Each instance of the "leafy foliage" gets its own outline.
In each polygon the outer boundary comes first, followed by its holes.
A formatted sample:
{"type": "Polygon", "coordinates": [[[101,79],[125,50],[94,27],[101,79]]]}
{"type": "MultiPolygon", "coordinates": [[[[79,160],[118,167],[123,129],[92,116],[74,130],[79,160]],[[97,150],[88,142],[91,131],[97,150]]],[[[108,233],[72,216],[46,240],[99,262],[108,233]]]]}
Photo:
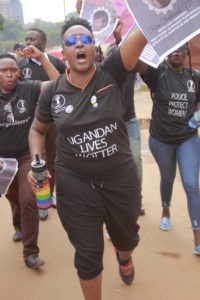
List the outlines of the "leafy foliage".
{"type": "Polygon", "coordinates": [[[4,20],[3,16],[0,14],[0,31],[3,30],[4,20]]]}
{"type": "MultiPolygon", "coordinates": [[[[11,20],[6,19],[2,19],[2,22],[1,19],[1,14],[0,17],[0,53],[7,52],[12,52],[14,44],[20,42],[24,43],[25,36],[28,29],[32,27],[35,27],[44,30],[47,36],[47,48],[51,48],[57,46],[61,46],[61,40],[60,36],[61,28],[63,24],[63,22],[56,22],[58,23],[48,22],[43,21],[40,19],[36,19],[33,23],[29,23],[27,24],[23,27],[19,22],[11,20]],[[1,26],[3,26],[2,29],[1,31],[1,26]]],[[[70,17],[74,15],[73,12],[70,16],[70,17]]],[[[67,16],[68,20],[69,16],[67,16]]]]}

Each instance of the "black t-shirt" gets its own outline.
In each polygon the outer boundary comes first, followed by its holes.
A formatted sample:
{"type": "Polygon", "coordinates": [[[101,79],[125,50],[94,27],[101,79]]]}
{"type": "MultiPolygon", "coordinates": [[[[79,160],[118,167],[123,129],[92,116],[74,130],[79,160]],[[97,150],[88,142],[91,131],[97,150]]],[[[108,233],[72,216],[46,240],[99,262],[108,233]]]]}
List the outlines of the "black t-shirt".
{"type": "Polygon", "coordinates": [[[16,158],[27,151],[28,151],[29,147],[28,142],[28,138],[29,130],[33,120],[35,113],[36,106],[40,92],[41,81],[27,81],[25,82],[19,82],[16,87],[15,91],[10,96],[10,98],[14,98],[11,104],[14,117],[14,123],[9,123],[5,118],[5,113],[4,108],[7,102],[8,103],[10,99],[5,96],[3,97],[1,94],[0,109],[0,157],[12,158],[16,158]]]}
{"type": "Polygon", "coordinates": [[[194,76],[192,76],[188,69],[184,69],[183,74],[176,74],[168,64],[164,62],[156,69],[149,67],[143,79],[149,87],[152,95],[153,103],[152,117],[150,125],[150,132],[153,137],[164,143],[176,144],[181,143],[197,133],[197,130],[189,127],[188,122],[192,117],[195,110],[195,103],[200,100],[200,95],[198,74],[194,71],[193,72],[194,76]]]}
{"type": "MultiPolygon", "coordinates": [[[[29,59],[24,59],[26,58],[19,60],[18,64],[20,69],[21,69],[21,75],[20,79],[21,81],[28,80],[33,80],[48,81],[49,79],[42,65],[39,65],[33,61],[29,59]]],[[[53,64],[60,74],[64,74],[65,72],[66,67],[64,63],[58,58],[50,55],[48,53],[48,57],[51,63],[53,64]]]]}
{"type": "Polygon", "coordinates": [[[134,100],[134,86],[136,74],[135,68],[133,71],[127,74],[124,88],[124,92],[125,108],[125,121],[129,121],[131,119],[136,117],[135,111],[134,100]]]}
{"type": "Polygon", "coordinates": [[[67,80],[65,75],[61,75],[56,81],[52,82],[44,90],[40,96],[36,115],[39,121],[48,123],[54,121],[58,129],[56,165],[61,165],[82,174],[98,176],[105,176],[113,173],[132,161],[132,157],[129,144],[126,127],[124,121],[123,79],[126,72],[121,59],[119,49],[117,49],[112,54],[99,65],[90,81],[84,90],[73,85],[67,80]]]}

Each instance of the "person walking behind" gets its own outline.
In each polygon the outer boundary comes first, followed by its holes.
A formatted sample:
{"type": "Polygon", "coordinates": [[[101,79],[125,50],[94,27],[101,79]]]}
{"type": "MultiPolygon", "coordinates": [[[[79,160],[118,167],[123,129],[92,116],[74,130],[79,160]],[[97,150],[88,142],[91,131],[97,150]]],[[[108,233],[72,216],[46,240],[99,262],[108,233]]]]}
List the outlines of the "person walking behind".
{"type": "MultiPolygon", "coordinates": [[[[35,28],[30,28],[26,34],[25,41],[27,46],[33,45],[43,53],[55,67],[58,71],[61,74],[65,73],[66,66],[61,60],[56,57],[50,55],[45,52],[47,42],[47,38],[45,32],[39,29],[35,28]]],[[[54,164],[56,152],[56,148],[55,143],[57,135],[57,131],[55,126],[53,123],[47,134],[45,142],[45,157],[48,169],[51,172],[50,185],[52,197],[52,206],[56,208],[56,198],[54,194],[55,180],[55,175],[54,164]]],[[[45,71],[41,63],[35,59],[29,59],[25,58],[19,61],[19,66],[21,70],[21,80],[33,80],[48,81],[49,79],[48,75],[45,71]]],[[[39,215],[41,220],[46,220],[48,216],[48,210],[43,210],[39,209],[39,215]]]]}
{"type": "Polygon", "coordinates": [[[150,128],[149,147],[159,167],[161,178],[160,185],[160,189],[162,205],[162,215],[160,221],[160,229],[166,231],[171,230],[171,222],[170,209],[173,185],[176,174],[176,164],[178,164],[182,182],[187,198],[189,214],[193,230],[194,238],[194,253],[200,256],[200,202],[199,179],[200,153],[200,141],[197,129],[190,128],[188,122],[192,117],[194,113],[196,104],[200,101],[200,76],[195,70],[185,68],[184,63],[188,50],[187,45],[183,45],[168,56],[167,60],[156,69],[153,68],[140,61],[136,66],[143,79],[149,87],[152,95],[153,103],[152,118],[150,124],[150,128]]]}
{"type": "MultiPolygon", "coordinates": [[[[137,166],[140,178],[141,184],[141,190],[142,188],[142,162],[141,147],[141,143],[140,126],[136,115],[134,101],[134,87],[136,75],[136,70],[135,68],[126,75],[126,79],[124,87],[124,102],[125,112],[124,117],[126,124],[130,145],[131,151],[137,166]]],[[[115,39],[115,43],[108,46],[106,52],[105,56],[107,56],[121,43],[122,39],[121,32],[123,25],[123,23],[120,18],[116,16],[118,20],[115,30],[113,32],[115,39]]],[[[145,210],[142,203],[141,208],[140,215],[145,215],[145,210]]]]}
{"type": "MultiPolygon", "coordinates": [[[[29,152],[28,137],[30,127],[35,114],[35,110],[39,95],[45,84],[38,81],[19,82],[20,70],[13,55],[5,53],[0,55],[0,134],[1,138],[0,149],[0,157],[5,158],[15,158],[18,162],[18,171],[12,183],[9,188],[6,196],[10,203],[12,211],[13,225],[15,229],[15,233],[13,237],[14,242],[22,240],[24,261],[27,267],[35,269],[43,265],[45,262],[38,257],[39,250],[38,244],[39,220],[38,210],[35,197],[27,181],[27,174],[30,169],[30,165],[31,161],[29,152]]],[[[41,63],[48,74],[49,78],[54,79],[60,74],[57,71],[40,51],[33,47],[28,47],[25,51],[26,55],[37,58],[41,63]]]]}

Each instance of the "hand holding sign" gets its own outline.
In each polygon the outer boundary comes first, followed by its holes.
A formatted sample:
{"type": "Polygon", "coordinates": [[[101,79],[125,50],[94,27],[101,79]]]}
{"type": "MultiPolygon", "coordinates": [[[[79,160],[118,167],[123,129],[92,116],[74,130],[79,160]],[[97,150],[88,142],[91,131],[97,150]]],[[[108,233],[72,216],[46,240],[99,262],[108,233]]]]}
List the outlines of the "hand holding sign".
{"type": "MultiPolygon", "coordinates": [[[[185,1],[181,0],[126,0],[129,9],[138,25],[145,35],[149,42],[149,49],[146,49],[146,51],[153,48],[159,57],[159,62],[166,56],[171,52],[188,41],[200,32],[200,0],[195,1],[189,0],[185,1]]],[[[146,57],[148,61],[148,56],[146,56],[146,57]]]]}

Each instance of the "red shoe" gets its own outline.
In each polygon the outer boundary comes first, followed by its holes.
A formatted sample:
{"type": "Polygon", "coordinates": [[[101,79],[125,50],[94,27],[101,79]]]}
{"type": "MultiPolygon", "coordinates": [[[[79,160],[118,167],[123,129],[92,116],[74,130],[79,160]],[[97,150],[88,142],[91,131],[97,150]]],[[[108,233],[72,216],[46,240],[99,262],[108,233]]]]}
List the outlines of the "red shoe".
{"type": "Polygon", "coordinates": [[[125,284],[129,285],[133,282],[135,275],[135,270],[131,255],[128,261],[125,265],[121,263],[121,259],[120,259],[118,251],[116,251],[116,256],[118,261],[119,267],[119,273],[121,278],[125,284]]]}

